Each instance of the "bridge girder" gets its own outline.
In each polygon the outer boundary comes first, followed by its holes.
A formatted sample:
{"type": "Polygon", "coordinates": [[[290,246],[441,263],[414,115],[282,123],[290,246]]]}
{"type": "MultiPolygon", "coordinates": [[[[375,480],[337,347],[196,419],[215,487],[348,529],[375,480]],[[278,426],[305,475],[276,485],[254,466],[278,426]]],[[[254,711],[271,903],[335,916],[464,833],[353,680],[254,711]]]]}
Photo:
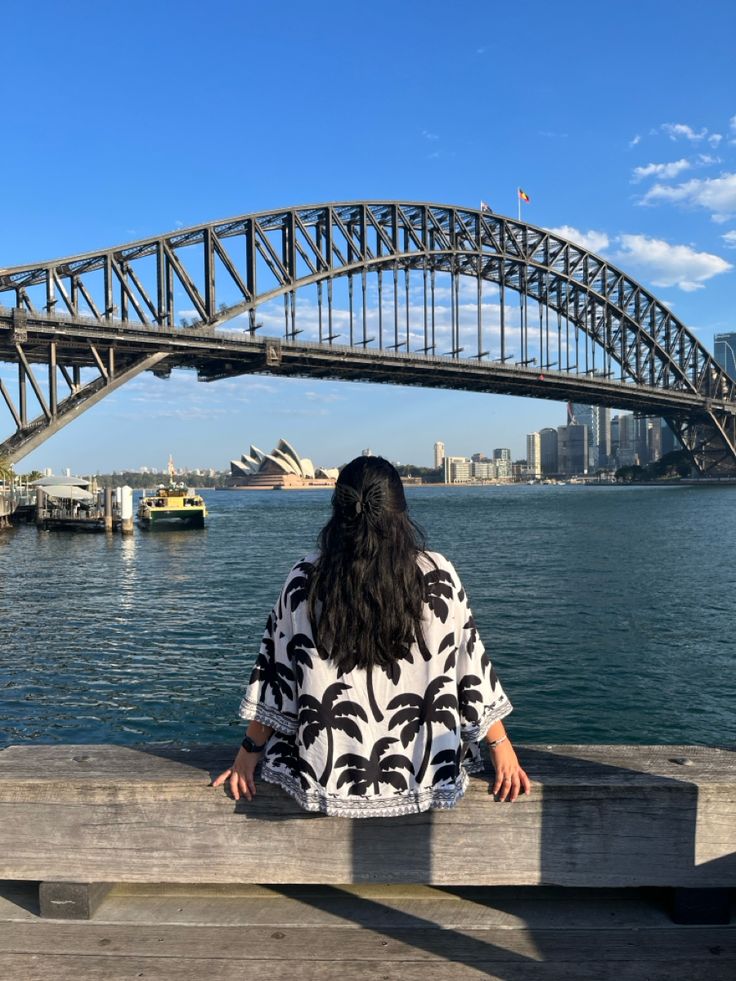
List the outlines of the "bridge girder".
{"type": "Polygon", "coordinates": [[[18,406],[4,385],[0,389],[17,431],[0,449],[17,457],[28,451],[28,436],[55,431],[72,406],[55,398],[55,376],[61,371],[74,396],[79,370],[88,366],[99,372],[94,395],[110,390],[108,363],[122,357],[128,369],[158,352],[157,371],[176,365],[195,366],[203,379],[255,370],[295,373],[296,358],[269,365],[262,352],[254,359],[217,329],[243,313],[248,317],[248,337],[255,343],[258,308],[284,297],[284,350],[298,346],[297,294],[311,287],[317,290],[317,353],[305,345],[301,371],[316,374],[321,359],[332,366],[332,377],[344,358],[336,344],[332,290],[339,281],[347,283],[349,298],[348,349],[379,354],[352,367],[357,378],[415,383],[417,353],[433,363],[420,382],[462,388],[478,385],[476,368],[485,373],[485,390],[511,390],[548,398],[551,391],[581,394],[588,376],[596,381],[586,400],[645,411],[657,404],[702,473],[736,473],[736,384],[691,332],[645,288],[601,257],[545,230],[495,214],[443,205],[397,202],[350,202],[278,210],[215,222],[120,247],[49,262],[0,270],[0,297],[13,300],[0,314],[0,359],[18,364],[18,406]],[[476,280],[478,300],[477,352],[461,359],[459,285],[462,276],[476,280]],[[450,355],[438,360],[435,315],[435,277],[450,277],[450,355]],[[527,378],[513,384],[503,368],[515,355],[505,350],[508,290],[520,297],[519,354],[513,368],[527,378]],[[499,358],[489,359],[482,289],[491,283],[499,296],[499,358]],[[366,277],[377,277],[379,337],[367,336],[366,277]],[[410,324],[410,276],[418,271],[423,302],[421,324],[410,324]],[[192,305],[193,318],[184,328],[176,326],[177,291],[192,305]],[[563,371],[560,323],[575,333],[575,364],[571,364],[570,340],[563,371]],[[550,363],[549,312],[558,318],[558,364],[550,363]],[[25,409],[25,383],[29,383],[42,413],[29,423],[25,409]],[[529,325],[528,299],[539,308],[539,344],[532,358],[535,327],[529,325]],[[384,287],[393,302],[393,330],[383,330],[384,287]],[[398,279],[405,284],[405,323],[399,323],[398,279]],[[49,369],[45,388],[33,375],[33,362],[49,369]],[[579,366],[578,337],[585,337],[585,369],[579,366]],[[360,323],[354,317],[354,280],[358,281],[360,323]],[[546,310],[546,361],[541,309],[546,310]]]}

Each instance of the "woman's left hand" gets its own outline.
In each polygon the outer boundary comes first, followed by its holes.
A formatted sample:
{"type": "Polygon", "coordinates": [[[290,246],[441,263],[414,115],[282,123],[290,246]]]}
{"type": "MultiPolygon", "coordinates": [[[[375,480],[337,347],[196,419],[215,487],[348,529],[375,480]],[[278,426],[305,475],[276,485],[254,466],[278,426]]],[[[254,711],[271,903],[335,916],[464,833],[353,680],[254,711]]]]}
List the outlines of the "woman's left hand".
{"type": "Polygon", "coordinates": [[[212,782],[211,786],[217,787],[228,781],[233,798],[237,801],[243,796],[248,800],[252,800],[256,794],[256,787],[254,779],[254,770],[262,753],[250,753],[241,747],[231,767],[224,771],[212,782]]]}

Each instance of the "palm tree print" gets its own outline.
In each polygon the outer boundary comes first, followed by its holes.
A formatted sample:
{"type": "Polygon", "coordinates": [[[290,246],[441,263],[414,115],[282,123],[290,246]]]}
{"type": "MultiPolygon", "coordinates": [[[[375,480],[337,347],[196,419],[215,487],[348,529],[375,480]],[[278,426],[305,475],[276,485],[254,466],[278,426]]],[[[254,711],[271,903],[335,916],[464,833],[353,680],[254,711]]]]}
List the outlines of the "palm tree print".
{"type": "Polygon", "coordinates": [[[458,649],[454,642],[455,638],[454,630],[445,635],[438,648],[438,654],[442,654],[448,647],[452,648],[447,656],[443,669],[445,673],[455,667],[458,649]]]}
{"type": "Polygon", "coordinates": [[[425,573],[424,578],[427,602],[432,612],[440,619],[442,623],[446,623],[449,613],[449,603],[452,599],[453,593],[453,582],[451,574],[444,570],[436,569],[425,573]]]}
{"type": "Polygon", "coordinates": [[[316,774],[311,766],[304,758],[299,755],[297,747],[293,740],[281,740],[268,747],[266,754],[268,763],[287,767],[293,775],[298,778],[303,789],[308,789],[310,785],[307,779],[307,775],[316,781],[316,774]]]}
{"type": "Polygon", "coordinates": [[[269,695],[273,698],[276,708],[281,712],[284,702],[284,697],[289,700],[294,699],[294,692],[291,684],[295,679],[294,673],[289,666],[276,661],[273,639],[264,638],[261,650],[258,655],[250,678],[249,685],[260,682],[259,701],[264,702],[269,695]]]}
{"type": "Polygon", "coordinates": [[[450,749],[443,750],[436,754],[431,760],[431,764],[438,767],[433,776],[432,785],[434,786],[442,782],[456,782],[460,769],[460,764],[466,749],[461,743],[456,750],[450,749]]]}
{"type": "Polygon", "coordinates": [[[432,725],[441,724],[453,732],[457,732],[457,716],[458,704],[456,696],[450,693],[440,694],[442,688],[453,680],[447,676],[440,676],[433,679],[427,686],[424,695],[412,692],[403,693],[394,697],[388,704],[388,710],[398,709],[389,722],[389,730],[397,726],[402,726],[400,734],[402,745],[406,748],[423,727],[426,731],[425,740],[425,750],[420,768],[416,775],[417,782],[421,783],[429,763],[432,745],[432,725]]]}
{"type": "Polygon", "coordinates": [[[342,693],[351,689],[351,686],[341,682],[336,682],[326,688],[321,701],[309,694],[301,694],[298,701],[299,723],[303,745],[307,750],[321,733],[325,733],[327,741],[327,757],[324,770],[318,781],[325,788],[333,765],[334,741],[333,730],[340,730],[359,742],[363,741],[360,729],[351,715],[368,722],[368,717],[360,704],[351,700],[336,701],[342,693]]]}
{"type": "Polygon", "coordinates": [[[313,661],[310,651],[315,651],[315,646],[312,638],[304,634],[296,633],[287,643],[287,656],[294,669],[298,685],[302,686],[304,682],[304,668],[313,669],[313,661]]]}
{"type": "Polygon", "coordinates": [[[393,737],[384,737],[376,741],[368,758],[355,754],[344,754],[335,761],[335,768],[346,768],[340,776],[337,783],[338,788],[349,782],[348,795],[363,796],[371,787],[377,796],[380,791],[380,784],[389,784],[400,792],[408,789],[407,780],[400,770],[405,770],[414,775],[413,763],[407,757],[399,754],[384,755],[391,745],[399,741],[393,737]]]}
{"type": "Polygon", "coordinates": [[[293,568],[294,575],[292,575],[285,587],[283,597],[285,605],[290,608],[292,614],[301,603],[306,602],[308,593],[309,577],[313,570],[313,564],[306,562],[300,562],[293,568]]]}
{"type": "Polygon", "coordinates": [[[478,702],[482,702],[482,696],[479,688],[481,685],[481,679],[473,675],[465,675],[458,685],[459,703],[461,713],[464,719],[471,723],[477,723],[481,720],[477,709],[473,703],[478,702]]]}

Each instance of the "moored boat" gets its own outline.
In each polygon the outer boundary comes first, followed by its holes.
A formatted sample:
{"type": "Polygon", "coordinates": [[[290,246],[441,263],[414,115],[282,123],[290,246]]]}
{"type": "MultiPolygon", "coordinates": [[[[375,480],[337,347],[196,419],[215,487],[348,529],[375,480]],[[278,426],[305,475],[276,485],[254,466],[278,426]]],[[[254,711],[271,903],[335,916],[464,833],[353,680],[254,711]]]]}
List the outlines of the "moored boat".
{"type": "Polygon", "coordinates": [[[153,529],[174,528],[204,528],[207,513],[206,506],[203,498],[193,490],[182,484],[175,484],[168,487],[160,485],[155,493],[142,496],[138,508],[137,517],[139,525],[143,528],[153,529]]]}

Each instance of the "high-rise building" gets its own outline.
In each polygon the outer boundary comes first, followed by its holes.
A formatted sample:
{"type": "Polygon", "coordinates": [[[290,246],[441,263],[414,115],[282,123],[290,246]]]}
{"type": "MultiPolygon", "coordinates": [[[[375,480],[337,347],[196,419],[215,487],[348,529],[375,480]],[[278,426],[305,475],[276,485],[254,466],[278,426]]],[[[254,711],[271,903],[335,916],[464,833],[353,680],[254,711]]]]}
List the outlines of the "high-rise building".
{"type": "Polygon", "coordinates": [[[674,432],[664,420],[661,420],[661,450],[663,456],[673,451],[681,449],[681,445],[677,439],[674,432]]]}
{"type": "Polygon", "coordinates": [[[443,466],[443,461],[445,458],[445,444],[441,441],[434,442],[434,466],[436,470],[443,466]]]}
{"type": "Polygon", "coordinates": [[[527,450],[527,474],[531,477],[537,478],[542,475],[541,452],[541,440],[539,432],[527,434],[526,440],[527,450]]]}
{"type": "Polygon", "coordinates": [[[373,454],[371,449],[370,448],[366,448],[362,450],[362,454],[361,455],[365,457],[372,456],[373,454]]]}
{"type": "Polygon", "coordinates": [[[542,475],[551,475],[559,473],[558,434],[556,429],[548,427],[541,430],[539,434],[540,440],[540,458],[542,475]]]}
{"type": "Polygon", "coordinates": [[[588,427],[588,470],[593,471],[607,467],[611,453],[611,419],[610,408],[601,406],[573,403],[571,408],[574,421],[588,427]]]}
{"type": "Polygon", "coordinates": [[[736,333],[728,333],[716,334],[714,337],[714,358],[725,370],[732,378],[736,378],[736,333]]]}
{"type": "Polygon", "coordinates": [[[561,473],[572,475],[577,474],[584,474],[588,472],[588,430],[587,426],[576,423],[570,425],[558,427],[558,441],[559,469],[561,473]]]}
{"type": "Polygon", "coordinates": [[[638,439],[638,431],[634,415],[630,413],[622,413],[618,418],[618,444],[616,456],[616,462],[619,467],[636,465],[640,463],[638,439]]]}

